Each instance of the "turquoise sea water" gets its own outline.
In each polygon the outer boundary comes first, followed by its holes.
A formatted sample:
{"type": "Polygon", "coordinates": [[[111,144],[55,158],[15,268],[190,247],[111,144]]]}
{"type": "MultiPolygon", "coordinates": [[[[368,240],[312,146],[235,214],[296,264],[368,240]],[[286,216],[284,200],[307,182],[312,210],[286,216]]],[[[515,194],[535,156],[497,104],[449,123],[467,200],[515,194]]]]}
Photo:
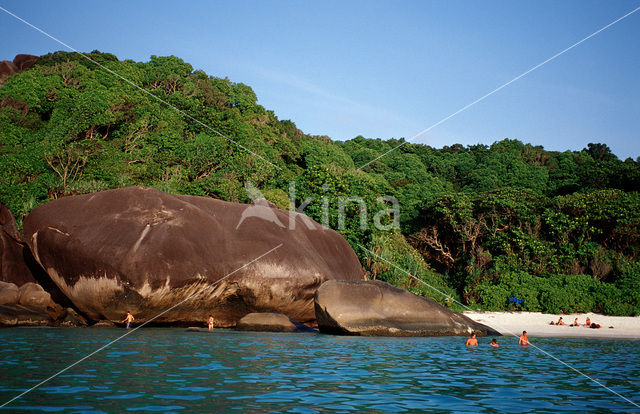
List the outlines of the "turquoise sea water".
{"type": "MultiPolygon", "coordinates": [[[[467,350],[461,337],[429,338],[383,338],[343,337],[314,334],[251,333],[217,330],[213,332],[190,332],[176,328],[149,328],[138,330],[3,408],[8,412],[70,412],[79,413],[120,412],[291,412],[295,413],[372,411],[377,412],[608,412],[634,412],[637,408],[531,347],[525,349],[518,347],[516,338],[497,338],[502,347],[493,349],[488,346],[489,338],[481,338],[478,350],[467,350]]],[[[0,330],[0,405],[11,398],[121,335],[122,329],[12,328],[0,330]]],[[[541,348],[635,402],[640,404],[640,341],[544,338],[530,338],[541,348]]]]}

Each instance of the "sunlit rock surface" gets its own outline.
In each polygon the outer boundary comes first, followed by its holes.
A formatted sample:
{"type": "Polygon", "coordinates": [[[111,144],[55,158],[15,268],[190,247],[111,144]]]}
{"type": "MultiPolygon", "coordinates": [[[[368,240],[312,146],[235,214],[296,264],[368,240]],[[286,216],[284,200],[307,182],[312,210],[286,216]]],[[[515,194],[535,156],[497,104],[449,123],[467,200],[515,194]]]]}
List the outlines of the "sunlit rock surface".
{"type": "Polygon", "coordinates": [[[318,290],[315,297],[316,318],[319,330],[323,333],[370,336],[428,336],[467,335],[472,332],[482,335],[500,335],[490,327],[478,323],[459,313],[450,310],[427,298],[422,297],[380,281],[340,281],[332,280],[324,283],[318,290]]]}

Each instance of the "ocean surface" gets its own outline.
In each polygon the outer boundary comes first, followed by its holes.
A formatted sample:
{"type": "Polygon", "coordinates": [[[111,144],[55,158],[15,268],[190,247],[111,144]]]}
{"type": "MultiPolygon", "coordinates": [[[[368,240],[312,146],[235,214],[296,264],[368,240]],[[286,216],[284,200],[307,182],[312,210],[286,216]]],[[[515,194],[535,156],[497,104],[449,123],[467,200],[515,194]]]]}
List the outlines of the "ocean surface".
{"type": "MultiPolygon", "coordinates": [[[[344,337],[314,334],[249,333],[220,330],[212,332],[191,332],[178,328],[143,328],[136,331],[2,408],[5,412],[60,412],[83,413],[144,412],[287,412],[296,413],[369,411],[379,412],[634,412],[640,409],[532,347],[522,348],[517,345],[517,338],[499,337],[500,348],[489,348],[489,338],[480,338],[479,349],[467,350],[461,337],[427,338],[384,338],[344,337]]],[[[125,330],[105,328],[0,328],[0,405],[123,334],[125,330]]],[[[640,341],[548,338],[529,338],[537,346],[636,403],[640,403],[640,341]]]]}

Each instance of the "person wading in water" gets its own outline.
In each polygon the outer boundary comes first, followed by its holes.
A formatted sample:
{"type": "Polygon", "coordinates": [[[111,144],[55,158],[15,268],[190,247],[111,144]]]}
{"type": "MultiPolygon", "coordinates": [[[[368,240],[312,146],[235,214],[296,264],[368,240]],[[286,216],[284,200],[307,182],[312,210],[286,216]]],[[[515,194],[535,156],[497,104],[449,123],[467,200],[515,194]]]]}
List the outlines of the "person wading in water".
{"type": "Polygon", "coordinates": [[[525,331],[524,330],[522,334],[519,338],[519,342],[517,343],[522,346],[526,346],[531,344],[528,339],[527,336],[527,332],[525,331]]]}
{"type": "Polygon", "coordinates": [[[127,312],[127,316],[125,318],[122,322],[126,322],[126,329],[130,329],[130,325],[135,319],[133,315],[129,312],[127,312]]]}

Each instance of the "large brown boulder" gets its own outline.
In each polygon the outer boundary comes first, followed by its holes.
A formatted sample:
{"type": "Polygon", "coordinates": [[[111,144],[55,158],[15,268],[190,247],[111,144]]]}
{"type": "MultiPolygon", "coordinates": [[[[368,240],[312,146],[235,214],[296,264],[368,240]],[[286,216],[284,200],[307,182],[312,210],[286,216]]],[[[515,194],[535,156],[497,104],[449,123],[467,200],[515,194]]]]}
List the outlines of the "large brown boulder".
{"type": "Polygon", "coordinates": [[[363,280],[363,271],[355,253],[340,235],[299,214],[277,209],[265,204],[246,205],[201,197],[172,195],[150,188],[133,187],[58,199],[34,209],[24,222],[25,238],[35,258],[77,308],[92,319],[122,320],[126,311],[131,311],[139,323],[166,311],[153,322],[204,322],[212,313],[218,326],[234,326],[237,320],[250,312],[279,312],[301,323],[315,319],[312,296],[322,283],[331,279],[363,280]]]}
{"type": "Polygon", "coordinates": [[[17,286],[12,283],[8,283],[0,281],[0,305],[9,304],[14,304],[19,302],[20,296],[20,292],[17,286]]]}
{"type": "Polygon", "coordinates": [[[422,297],[380,281],[346,281],[330,280],[320,286],[315,296],[316,319],[320,332],[334,334],[370,336],[432,336],[465,335],[475,332],[479,335],[500,335],[497,331],[487,326],[480,324],[461,314],[450,310],[427,298],[422,297]]]}

